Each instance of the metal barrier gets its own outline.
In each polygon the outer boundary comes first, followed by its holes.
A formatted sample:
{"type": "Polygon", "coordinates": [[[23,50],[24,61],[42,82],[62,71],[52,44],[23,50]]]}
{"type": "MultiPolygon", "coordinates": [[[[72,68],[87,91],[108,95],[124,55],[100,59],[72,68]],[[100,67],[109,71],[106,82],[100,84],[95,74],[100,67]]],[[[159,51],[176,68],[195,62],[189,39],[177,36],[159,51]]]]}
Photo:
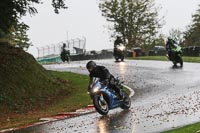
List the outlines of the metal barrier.
{"type": "MultiPolygon", "coordinates": [[[[86,60],[102,59],[114,58],[113,57],[113,51],[105,50],[103,50],[99,53],[91,54],[93,53],[87,54],[81,54],[71,55],[70,57],[70,61],[86,60]]],[[[60,63],[62,62],[60,56],[56,56],[56,57],[45,58],[37,59],[38,62],[42,64],[47,64],[56,63],[60,63]]]]}
{"type": "Polygon", "coordinates": [[[42,47],[37,47],[37,49],[38,55],[37,60],[49,58],[54,58],[60,56],[60,55],[62,48],[62,47],[64,43],[66,44],[66,48],[69,50],[71,55],[83,54],[85,51],[86,39],[84,36],[82,39],[78,38],[64,41],[56,44],[53,44],[42,47]]]}

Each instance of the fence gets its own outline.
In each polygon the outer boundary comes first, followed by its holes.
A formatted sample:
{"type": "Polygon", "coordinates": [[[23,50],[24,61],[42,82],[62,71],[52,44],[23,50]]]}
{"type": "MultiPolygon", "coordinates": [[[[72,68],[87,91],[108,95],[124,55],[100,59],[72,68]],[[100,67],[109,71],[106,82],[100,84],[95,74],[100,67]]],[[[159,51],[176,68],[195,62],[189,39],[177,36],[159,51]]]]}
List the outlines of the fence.
{"type": "Polygon", "coordinates": [[[183,55],[186,56],[200,56],[200,46],[191,46],[187,47],[183,47],[183,55]]]}
{"type": "Polygon", "coordinates": [[[83,54],[85,51],[86,39],[85,37],[81,39],[79,38],[68,40],[55,44],[48,45],[43,47],[38,47],[37,49],[38,55],[38,59],[49,58],[60,56],[61,50],[61,48],[65,42],[66,46],[66,47],[69,51],[70,49],[70,54],[72,55],[83,54]]]}

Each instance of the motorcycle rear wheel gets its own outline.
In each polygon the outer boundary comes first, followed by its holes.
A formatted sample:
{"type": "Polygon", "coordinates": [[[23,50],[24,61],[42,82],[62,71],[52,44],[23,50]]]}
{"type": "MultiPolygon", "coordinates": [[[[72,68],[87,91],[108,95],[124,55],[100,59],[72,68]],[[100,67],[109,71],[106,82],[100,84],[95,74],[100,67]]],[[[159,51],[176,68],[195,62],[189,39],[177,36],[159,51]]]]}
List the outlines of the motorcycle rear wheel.
{"type": "Polygon", "coordinates": [[[94,95],[93,102],[94,106],[97,112],[98,112],[102,115],[107,115],[109,111],[109,109],[108,104],[104,98],[102,99],[104,100],[100,99],[103,97],[101,95],[96,95],[95,97],[94,95]]]}

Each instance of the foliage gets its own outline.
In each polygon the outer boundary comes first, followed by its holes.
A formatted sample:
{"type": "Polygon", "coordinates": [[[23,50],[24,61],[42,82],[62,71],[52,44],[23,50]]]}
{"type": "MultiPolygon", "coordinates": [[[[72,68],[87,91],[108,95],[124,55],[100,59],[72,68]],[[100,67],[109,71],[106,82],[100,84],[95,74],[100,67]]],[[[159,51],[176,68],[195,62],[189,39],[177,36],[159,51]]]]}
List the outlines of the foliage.
{"type": "MultiPolygon", "coordinates": [[[[19,21],[20,20],[22,16],[24,16],[28,14],[33,15],[37,13],[37,9],[32,5],[35,4],[40,4],[42,3],[41,0],[1,0],[0,3],[0,17],[1,15],[0,24],[0,41],[8,41],[11,37],[13,41],[14,39],[14,42],[11,42],[17,46],[28,48],[29,44],[29,39],[27,38],[26,31],[28,28],[29,27],[25,24],[19,21]],[[21,42],[21,46],[20,44],[21,42]]],[[[58,10],[62,8],[66,8],[65,4],[64,3],[65,0],[52,0],[52,5],[54,8],[55,13],[59,13],[58,10]]]]}
{"type": "Polygon", "coordinates": [[[186,32],[184,34],[184,45],[187,46],[195,46],[193,45],[198,46],[200,46],[200,35],[199,37],[200,31],[200,6],[199,4],[199,8],[196,12],[192,17],[193,18],[192,20],[192,24],[188,26],[186,32]]]}
{"type": "Polygon", "coordinates": [[[181,44],[183,39],[182,34],[182,32],[178,29],[171,29],[169,32],[169,37],[176,41],[177,43],[181,44]]]}
{"type": "Polygon", "coordinates": [[[143,47],[145,50],[147,52],[153,48],[155,46],[165,46],[165,42],[164,38],[165,38],[163,34],[159,34],[159,36],[154,38],[153,42],[150,44],[143,45],[143,47]]]}
{"type": "Polygon", "coordinates": [[[13,26],[8,33],[4,35],[4,39],[9,41],[6,42],[9,42],[10,45],[21,48],[22,49],[27,50],[28,48],[31,44],[31,42],[29,42],[29,37],[28,39],[27,30],[30,28],[27,25],[22,22],[23,23],[21,23],[17,25],[16,25],[15,29],[13,26]]]}
{"type": "Polygon", "coordinates": [[[127,45],[129,48],[136,47],[144,45],[147,45],[152,43],[157,33],[157,31],[161,26],[160,22],[157,17],[158,16],[157,9],[154,4],[154,0],[105,0],[101,0],[99,6],[102,12],[102,15],[106,17],[106,19],[114,24],[114,27],[113,27],[115,34],[118,34],[122,36],[124,41],[127,40],[127,45]]]}

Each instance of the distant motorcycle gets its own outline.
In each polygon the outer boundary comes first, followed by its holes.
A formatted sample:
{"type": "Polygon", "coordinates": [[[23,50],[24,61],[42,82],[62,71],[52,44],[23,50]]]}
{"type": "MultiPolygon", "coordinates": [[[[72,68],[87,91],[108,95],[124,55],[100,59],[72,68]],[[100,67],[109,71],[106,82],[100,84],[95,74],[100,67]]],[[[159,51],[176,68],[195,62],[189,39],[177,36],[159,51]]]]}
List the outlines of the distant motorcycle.
{"type": "Polygon", "coordinates": [[[114,56],[116,61],[119,61],[120,58],[122,62],[123,60],[124,62],[124,58],[125,46],[123,44],[121,44],[117,45],[114,49],[114,56]]]}
{"type": "Polygon", "coordinates": [[[116,81],[122,90],[122,94],[124,98],[122,99],[120,99],[116,92],[112,89],[108,88],[107,86],[103,84],[97,79],[96,78],[93,82],[90,92],[90,95],[93,101],[94,106],[97,112],[101,114],[101,115],[105,115],[110,111],[108,110],[113,109],[119,107],[123,109],[127,109],[130,108],[131,104],[131,101],[128,95],[123,89],[122,83],[118,80],[116,80],[116,81]]]}
{"type": "Polygon", "coordinates": [[[60,53],[61,59],[64,63],[65,61],[69,62],[70,58],[70,54],[69,50],[62,50],[61,55],[60,53]]]}
{"type": "Polygon", "coordinates": [[[176,67],[178,63],[179,63],[182,68],[183,66],[182,53],[182,49],[178,44],[177,47],[172,50],[171,55],[166,54],[168,55],[166,55],[170,61],[173,61],[171,62],[175,65],[173,66],[176,67]]]}

